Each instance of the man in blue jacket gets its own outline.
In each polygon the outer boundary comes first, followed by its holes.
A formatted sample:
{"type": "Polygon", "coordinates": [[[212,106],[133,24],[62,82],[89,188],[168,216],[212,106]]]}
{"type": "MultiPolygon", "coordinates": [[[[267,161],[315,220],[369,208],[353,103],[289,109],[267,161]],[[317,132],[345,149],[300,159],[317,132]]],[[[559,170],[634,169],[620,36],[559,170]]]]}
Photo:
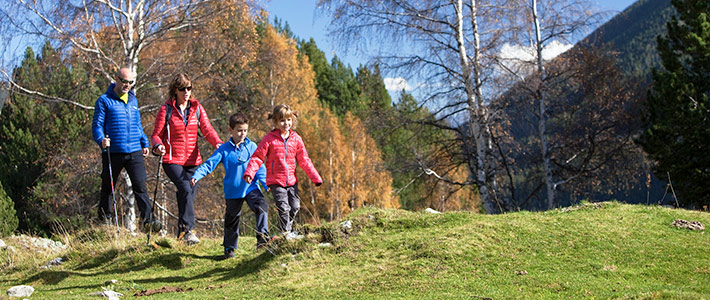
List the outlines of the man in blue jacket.
{"type": "Polygon", "coordinates": [[[145,227],[152,226],[154,231],[160,230],[160,222],[152,219],[150,201],[145,181],[147,177],[144,158],[149,152],[149,144],[148,139],[143,130],[140,113],[135,95],[132,89],[136,75],[128,68],[122,67],[116,75],[115,82],[110,85],[106,92],[96,100],[92,125],[93,138],[103,151],[102,156],[102,184],[98,210],[99,218],[110,224],[113,211],[109,201],[111,194],[111,181],[115,182],[121,170],[125,168],[132,183],[132,189],[135,195],[141,218],[145,227]],[[112,170],[109,172],[109,158],[112,170]],[[109,173],[113,175],[111,180],[109,173]]]}

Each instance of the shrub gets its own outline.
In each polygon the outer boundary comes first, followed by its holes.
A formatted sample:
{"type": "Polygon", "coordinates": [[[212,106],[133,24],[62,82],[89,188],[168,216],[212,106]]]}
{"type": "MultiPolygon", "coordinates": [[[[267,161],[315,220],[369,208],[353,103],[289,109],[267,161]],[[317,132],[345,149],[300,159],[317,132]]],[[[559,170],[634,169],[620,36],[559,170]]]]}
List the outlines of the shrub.
{"type": "Polygon", "coordinates": [[[0,185],[0,220],[4,220],[0,224],[0,236],[6,236],[11,234],[17,229],[18,223],[18,219],[14,207],[14,203],[6,193],[1,182],[0,185]]]}

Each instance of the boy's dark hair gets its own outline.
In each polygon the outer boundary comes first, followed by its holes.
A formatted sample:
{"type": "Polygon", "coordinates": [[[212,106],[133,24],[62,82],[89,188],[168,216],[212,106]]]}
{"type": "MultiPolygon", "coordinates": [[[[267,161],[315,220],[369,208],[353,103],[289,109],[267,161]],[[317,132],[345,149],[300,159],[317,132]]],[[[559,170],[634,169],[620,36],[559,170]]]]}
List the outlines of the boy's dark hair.
{"type": "Polygon", "coordinates": [[[229,119],[229,123],[230,129],[233,129],[236,125],[241,124],[248,124],[249,120],[247,116],[241,112],[234,113],[236,114],[231,115],[229,119]]]}

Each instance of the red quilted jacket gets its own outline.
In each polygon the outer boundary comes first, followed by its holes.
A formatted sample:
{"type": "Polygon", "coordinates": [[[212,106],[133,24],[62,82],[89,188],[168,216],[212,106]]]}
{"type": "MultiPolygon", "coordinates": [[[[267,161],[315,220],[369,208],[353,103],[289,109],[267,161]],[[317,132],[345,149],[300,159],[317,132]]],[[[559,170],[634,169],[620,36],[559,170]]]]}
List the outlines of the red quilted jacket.
{"type": "Polygon", "coordinates": [[[258,145],[250,160],[244,175],[252,178],[263,162],[266,169],[266,182],[267,186],[274,185],[285,187],[293,185],[297,183],[297,179],[295,173],[296,169],[296,165],[300,166],[311,180],[316,184],[322,184],[322,179],[317,171],[308,155],[304,144],[300,136],[295,131],[291,131],[289,136],[285,141],[281,136],[279,129],[274,129],[265,136],[258,145]]]}
{"type": "Polygon", "coordinates": [[[166,153],[163,157],[163,163],[168,163],[186,166],[196,166],[202,164],[202,159],[197,145],[198,129],[202,132],[208,142],[216,148],[218,145],[223,143],[209,121],[208,115],[202,106],[195,98],[189,100],[190,104],[188,123],[186,127],[180,114],[175,100],[168,100],[159,110],[156,117],[154,128],[151,138],[151,143],[155,148],[155,145],[163,144],[166,148],[166,153]],[[166,120],[166,106],[173,106],[169,122],[169,126],[165,126],[166,120]],[[197,120],[196,109],[200,109],[200,121],[197,120]]]}

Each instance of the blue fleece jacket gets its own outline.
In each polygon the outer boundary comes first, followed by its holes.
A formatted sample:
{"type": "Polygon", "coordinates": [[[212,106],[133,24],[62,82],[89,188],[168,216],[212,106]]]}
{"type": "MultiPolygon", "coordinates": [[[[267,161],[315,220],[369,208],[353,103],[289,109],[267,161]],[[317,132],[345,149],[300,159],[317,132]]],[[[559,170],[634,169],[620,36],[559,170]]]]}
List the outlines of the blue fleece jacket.
{"type": "Polygon", "coordinates": [[[131,153],[149,147],[148,139],[143,130],[138,104],[133,89],[128,92],[128,102],[126,103],[119,98],[114,91],[115,83],[111,83],[107,91],[96,100],[92,125],[92,130],[93,138],[97,144],[101,145],[101,141],[107,134],[111,141],[109,150],[113,153],[131,153]]]}
{"type": "Polygon", "coordinates": [[[223,183],[224,199],[233,199],[244,198],[250,192],[258,188],[257,182],[261,183],[264,188],[266,187],[266,170],[263,163],[256,173],[254,180],[248,185],[242,178],[251,157],[258,146],[248,138],[237,147],[231,137],[228,142],[220,146],[195,172],[192,178],[199,180],[212,172],[221,162],[225,168],[225,177],[223,183]]]}

